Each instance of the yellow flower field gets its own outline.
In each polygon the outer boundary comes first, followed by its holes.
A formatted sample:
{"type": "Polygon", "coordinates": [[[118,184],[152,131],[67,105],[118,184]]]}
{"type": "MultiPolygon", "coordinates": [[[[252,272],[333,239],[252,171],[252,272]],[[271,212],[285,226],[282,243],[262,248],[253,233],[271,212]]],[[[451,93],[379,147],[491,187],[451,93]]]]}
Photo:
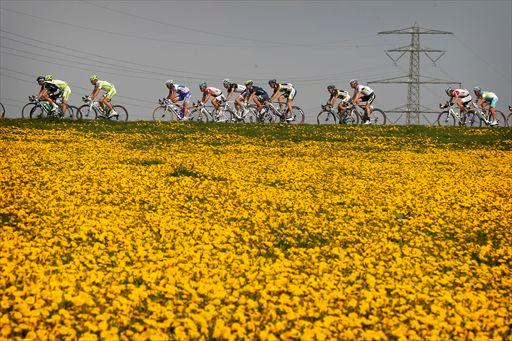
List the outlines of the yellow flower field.
{"type": "Polygon", "coordinates": [[[415,133],[399,127],[256,127],[138,123],[123,125],[92,122],[76,124],[40,123],[41,127],[19,122],[0,124],[0,237],[0,339],[242,339],[437,339],[512,338],[512,130],[419,128],[415,133]]]}

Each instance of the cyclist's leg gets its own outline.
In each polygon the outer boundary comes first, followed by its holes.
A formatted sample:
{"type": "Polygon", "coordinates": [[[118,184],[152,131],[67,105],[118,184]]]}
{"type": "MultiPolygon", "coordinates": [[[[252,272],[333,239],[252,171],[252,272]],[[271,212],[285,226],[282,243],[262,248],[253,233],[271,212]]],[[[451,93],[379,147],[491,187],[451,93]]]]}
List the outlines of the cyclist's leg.
{"type": "Polygon", "coordinates": [[[494,121],[496,121],[496,109],[495,111],[496,104],[498,100],[498,97],[494,97],[489,105],[490,107],[490,109],[489,109],[492,115],[494,121]]]}
{"type": "Polygon", "coordinates": [[[192,94],[188,93],[184,96],[183,101],[183,114],[186,118],[188,115],[188,106],[190,101],[191,95],[192,94]]]}
{"type": "Polygon", "coordinates": [[[287,98],[287,111],[289,116],[291,117],[293,113],[292,111],[292,107],[293,101],[296,95],[296,91],[293,87],[292,89],[288,95],[287,98]]]}
{"type": "Polygon", "coordinates": [[[372,113],[372,104],[375,98],[375,93],[372,93],[369,97],[367,101],[366,100],[365,110],[367,114],[368,118],[370,118],[372,113]]]}
{"type": "Polygon", "coordinates": [[[67,86],[64,90],[62,96],[62,112],[65,114],[67,111],[68,107],[68,103],[71,92],[71,90],[69,86],[67,86]]]}
{"type": "Polygon", "coordinates": [[[112,105],[110,102],[114,96],[115,96],[116,92],[115,88],[112,88],[111,90],[106,93],[103,97],[100,102],[110,110],[108,111],[112,111],[113,109],[112,105]]]}
{"type": "Polygon", "coordinates": [[[253,100],[256,105],[258,109],[258,111],[261,111],[263,108],[263,100],[258,98],[258,96],[255,96],[253,99],[253,100]]]}
{"type": "Polygon", "coordinates": [[[220,104],[217,100],[216,98],[212,98],[211,101],[212,105],[213,104],[215,108],[215,110],[219,110],[220,106],[220,104]]]}

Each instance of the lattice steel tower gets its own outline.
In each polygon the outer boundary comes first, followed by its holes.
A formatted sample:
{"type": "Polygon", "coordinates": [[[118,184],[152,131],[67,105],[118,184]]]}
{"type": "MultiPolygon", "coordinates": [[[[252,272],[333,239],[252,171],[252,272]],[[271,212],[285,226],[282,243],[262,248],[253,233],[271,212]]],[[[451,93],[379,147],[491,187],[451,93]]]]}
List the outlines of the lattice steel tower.
{"type": "Polygon", "coordinates": [[[420,45],[420,35],[425,34],[454,34],[450,32],[421,28],[415,24],[411,28],[389,31],[379,32],[378,35],[391,34],[407,34],[411,35],[411,44],[406,46],[385,51],[386,55],[396,64],[406,53],[410,53],[409,66],[409,75],[386,79],[370,81],[369,84],[373,83],[394,84],[408,84],[407,99],[407,104],[403,106],[389,110],[386,112],[406,113],[406,124],[419,124],[420,118],[420,113],[435,113],[430,109],[420,104],[420,84],[457,84],[460,86],[459,82],[428,77],[424,76],[420,76],[420,52],[423,52],[434,64],[444,55],[446,51],[437,49],[423,48],[420,45]],[[429,53],[439,53],[436,57],[430,55],[429,53]],[[394,58],[392,53],[398,53],[398,57],[394,58]],[[424,78],[429,80],[422,80],[424,78]]]}

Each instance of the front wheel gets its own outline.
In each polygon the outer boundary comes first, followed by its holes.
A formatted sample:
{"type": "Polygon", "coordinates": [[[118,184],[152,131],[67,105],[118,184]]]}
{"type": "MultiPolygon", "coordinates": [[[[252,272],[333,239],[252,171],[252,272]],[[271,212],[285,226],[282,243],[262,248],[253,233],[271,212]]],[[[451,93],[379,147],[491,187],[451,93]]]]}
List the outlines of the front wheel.
{"type": "Polygon", "coordinates": [[[372,125],[385,125],[387,120],[387,118],[385,114],[382,110],[378,109],[373,109],[372,112],[370,119],[372,125]]]}
{"type": "Polygon", "coordinates": [[[126,109],[123,106],[119,105],[113,105],[113,109],[118,115],[110,117],[111,120],[118,121],[127,121],[128,119],[128,113],[126,109]]]}
{"type": "Polygon", "coordinates": [[[322,110],[317,116],[317,124],[326,124],[328,125],[333,124],[337,124],[337,120],[338,122],[336,115],[332,113],[333,112],[326,110],[322,110]]]}
{"type": "Polygon", "coordinates": [[[456,122],[455,123],[455,118],[451,115],[449,111],[444,111],[440,113],[437,119],[437,125],[440,126],[455,126],[456,122]]]}
{"type": "Polygon", "coordinates": [[[166,106],[161,105],[157,107],[156,107],[153,112],[153,120],[156,121],[171,121],[174,115],[171,111],[166,109],[166,106]]]}
{"type": "Polygon", "coordinates": [[[507,124],[508,127],[512,127],[512,112],[511,112],[508,117],[507,124]]]}
{"type": "Polygon", "coordinates": [[[48,114],[46,110],[40,105],[35,105],[30,111],[29,118],[32,119],[43,119],[48,117],[48,114]]]}
{"type": "Polygon", "coordinates": [[[4,118],[5,114],[5,108],[3,104],[1,102],[0,105],[0,118],[4,118]]]}

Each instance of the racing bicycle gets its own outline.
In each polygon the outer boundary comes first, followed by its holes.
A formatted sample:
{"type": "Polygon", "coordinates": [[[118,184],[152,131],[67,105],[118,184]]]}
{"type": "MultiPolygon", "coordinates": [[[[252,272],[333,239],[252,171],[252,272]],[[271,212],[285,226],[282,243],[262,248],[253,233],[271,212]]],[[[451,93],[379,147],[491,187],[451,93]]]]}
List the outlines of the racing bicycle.
{"type": "Polygon", "coordinates": [[[340,112],[336,111],[331,105],[327,104],[321,106],[322,110],[317,116],[317,123],[320,124],[359,124],[359,116],[351,110],[350,111],[346,109],[340,112]]]}
{"type": "Polygon", "coordinates": [[[178,105],[173,103],[170,99],[165,98],[163,99],[159,99],[159,105],[153,111],[153,121],[180,121],[185,120],[183,114],[183,109],[178,105]]]}
{"type": "Polygon", "coordinates": [[[111,116],[109,108],[105,108],[97,101],[93,101],[89,96],[85,96],[81,99],[87,104],[85,104],[78,108],[78,119],[109,119],[119,121],[128,121],[128,112],[123,106],[119,105],[112,105],[113,109],[116,111],[117,115],[111,116]]]}
{"type": "MultiPolygon", "coordinates": [[[[473,101],[472,106],[472,110],[476,113],[477,117],[475,124],[475,126],[483,126],[485,125],[490,126],[490,124],[493,119],[490,110],[484,110],[476,105],[473,101]]],[[[507,125],[507,119],[504,114],[500,111],[496,109],[496,118],[497,124],[496,126],[502,127],[506,127],[507,125]]]]}
{"type": "Polygon", "coordinates": [[[57,109],[53,110],[53,106],[48,102],[38,98],[35,96],[30,96],[29,99],[34,104],[30,111],[29,116],[30,119],[43,118],[51,118],[72,119],[75,117],[73,108],[69,105],[66,113],[62,112],[61,105],[62,105],[61,98],[55,99],[55,104],[57,104],[57,109]]]}
{"type": "Polygon", "coordinates": [[[455,125],[464,126],[479,126],[479,119],[477,115],[473,110],[469,110],[464,112],[460,112],[457,105],[449,105],[449,103],[443,104],[438,104],[441,109],[449,109],[447,110],[443,110],[439,115],[436,122],[438,126],[457,126],[455,125]]]}
{"type": "Polygon", "coordinates": [[[364,108],[361,107],[352,103],[345,110],[350,117],[357,116],[357,122],[363,124],[369,120],[369,123],[365,124],[378,125],[385,125],[387,121],[387,117],[385,113],[381,109],[375,108],[371,105],[372,111],[371,117],[368,117],[364,108]]]}
{"type": "Polygon", "coordinates": [[[284,110],[279,110],[274,103],[267,101],[264,105],[264,107],[259,117],[262,122],[279,123],[298,124],[303,124],[305,117],[303,110],[297,106],[292,106],[292,112],[288,114],[288,118],[286,115],[288,108],[285,106],[284,110]]]}

